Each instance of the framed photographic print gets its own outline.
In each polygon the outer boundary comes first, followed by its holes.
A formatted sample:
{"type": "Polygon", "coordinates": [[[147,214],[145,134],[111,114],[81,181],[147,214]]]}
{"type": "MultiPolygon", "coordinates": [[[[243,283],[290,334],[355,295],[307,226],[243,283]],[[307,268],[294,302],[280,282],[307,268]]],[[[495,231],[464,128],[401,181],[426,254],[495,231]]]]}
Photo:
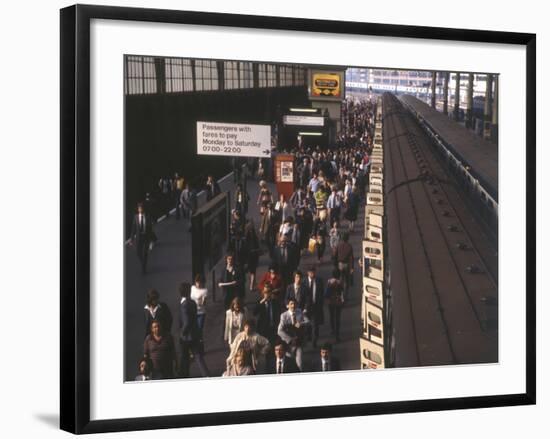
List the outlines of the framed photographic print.
{"type": "Polygon", "coordinates": [[[531,34],[227,14],[77,5],[61,9],[61,429],[84,433],[535,404],[535,35],[531,34]]]}

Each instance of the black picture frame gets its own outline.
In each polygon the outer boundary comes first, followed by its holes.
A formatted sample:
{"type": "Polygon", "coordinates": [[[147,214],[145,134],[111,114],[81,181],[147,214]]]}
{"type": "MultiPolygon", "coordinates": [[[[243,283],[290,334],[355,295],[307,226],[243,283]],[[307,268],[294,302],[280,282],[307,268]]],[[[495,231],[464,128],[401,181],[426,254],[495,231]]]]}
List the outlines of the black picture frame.
{"type": "Polygon", "coordinates": [[[536,218],[536,171],[535,167],[536,117],[536,34],[396,25],[259,16],[118,7],[76,5],[60,10],[60,64],[61,102],[60,119],[61,141],[61,221],[60,225],[61,239],[61,352],[60,425],[62,429],[76,434],[183,427],[351,416],[536,404],[536,296],[536,218]],[[376,403],[233,412],[101,420],[90,420],[90,225],[90,23],[92,19],[121,20],[316,32],[456,41],[512,44],[526,47],[526,143],[527,147],[526,242],[526,292],[526,393],[504,395],[376,403]]]}

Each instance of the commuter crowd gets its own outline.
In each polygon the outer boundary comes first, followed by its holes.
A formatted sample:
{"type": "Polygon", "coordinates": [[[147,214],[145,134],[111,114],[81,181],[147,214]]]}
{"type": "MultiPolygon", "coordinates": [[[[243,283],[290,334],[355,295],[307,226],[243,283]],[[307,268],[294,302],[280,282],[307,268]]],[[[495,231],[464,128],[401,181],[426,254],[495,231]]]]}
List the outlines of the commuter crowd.
{"type": "MultiPolygon", "coordinates": [[[[357,257],[350,242],[365,196],[374,123],[374,106],[368,102],[344,101],[342,108],[342,128],[334,148],[298,147],[286,152],[294,154],[295,190],[287,200],[283,194],[273,193],[265,171],[265,164],[259,161],[254,166],[240,167],[240,172],[247,172],[258,186],[258,196],[251,199],[242,178],[236,178],[232,193],[229,235],[223,267],[216,280],[216,287],[222,292],[224,311],[223,318],[210,328],[217,326],[227,348],[223,376],[236,376],[269,373],[276,374],[309,371],[335,371],[340,369],[340,362],[332,352],[334,345],[340,342],[341,313],[349,298],[357,257]],[[319,343],[321,332],[330,333],[331,342],[319,343]],[[306,363],[303,352],[305,348],[313,350],[312,360],[306,363]],[[267,270],[258,272],[262,256],[267,262],[267,270]],[[320,268],[330,276],[320,276],[320,268]]],[[[191,364],[195,362],[202,377],[212,376],[205,360],[205,325],[211,297],[201,273],[194,275],[191,281],[181,283],[178,288],[178,315],[173,317],[168,305],[160,300],[160,294],[154,288],[148,291],[144,308],[144,330],[143,357],[138,361],[136,380],[189,377],[191,364]],[[178,350],[172,331],[177,335],[178,350]]],[[[147,255],[156,240],[154,229],[155,218],[148,212],[146,201],[139,204],[133,219],[129,244],[135,247],[143,272],[147,271],[147,255]]],[[[183,177],[176,174],[175,178],[159,180],[159,188],[170,193],[176,210],[176,218],[190,218],[197,207],[197,192],[187,185],[183,177]]],[[[204,186],[208,200],[222,192],[217,181],[210,175],[204,186]]]]}

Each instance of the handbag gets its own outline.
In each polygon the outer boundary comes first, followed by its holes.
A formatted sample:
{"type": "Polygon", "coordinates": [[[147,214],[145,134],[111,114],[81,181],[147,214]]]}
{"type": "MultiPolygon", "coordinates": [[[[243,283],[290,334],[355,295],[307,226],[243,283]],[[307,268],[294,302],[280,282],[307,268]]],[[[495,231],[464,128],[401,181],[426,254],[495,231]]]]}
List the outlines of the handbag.
{"type": "Polygon", "coordinates": [[[317,240],[314,238],[310,238],[309,241],[308,245],[308,249],[310,253],[314,253],[317,244],[317,240]]]}

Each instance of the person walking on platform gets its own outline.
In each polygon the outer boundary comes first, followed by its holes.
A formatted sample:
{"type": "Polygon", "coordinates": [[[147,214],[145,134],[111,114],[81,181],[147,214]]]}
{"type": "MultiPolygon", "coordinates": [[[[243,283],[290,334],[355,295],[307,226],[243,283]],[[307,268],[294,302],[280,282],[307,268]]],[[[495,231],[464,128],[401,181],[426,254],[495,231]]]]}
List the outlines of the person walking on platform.
{"type": "Polygon", "coordinates": [[[198,273],[195,277],[195,281],[191,288],[191,292],[190,296],[192,300],[196,303],[197,307],[197,318],[198,342],[199,346],[198,349],[204,352],[204,345],[203,338],[205,322],[206,312],[206,303],[208,295],[208,292],[205,286],[205,280],[203,275],[198,273]]]}
{"type": "Polygon", "coordinates": [[[272,212],[269,205],[263,206],[263,204],[260,208],[260,224],[259,229],[260,239],[262,243],[266,248],[272,256],[274,242],[273,239],[273,221],[272,212]]]}
{"type": "Polygon", "coordinates": [[[254,370],[252,366],[250,357],[250,353],[243,349],[239,349],[235,354],[227,368],[224,372],[222,376],[224,377],[237,376],[243,376],[254,375],[254,370]]]}
{"type": "Polygon", "coordinates": [[[159,299],[160,295],[156,289],[150,289],[147,293],[147,301],[144,310],[145,332],[145,336],[150,335],[151,324],[154,320],[158,321],[163,332],[164,333],[170,333],[171,331],[173,318],[170,310],[167,304],[160,302],[159,299]]]}
{"type": "Polygon", "coordinates": [[[360,198],[357,187],[354,186],[348,198],[347,203],[346,210],[344,215],[345,219],[349,221],[349,230],[350,234],[353,231],[355,222],[357,219],[359,208],[360,202],[360,198]]]}
{"type": "Polygon", "coordinates": [[[253,313],[257,320],[257,329],[258,333],[267,338],[272,344],[274,341],[277,333],[281,312],[281,307],[280,302],[272,293],[272,289],[270,285],[266,285],[262,291],[262,296],[258,303],[256,303],[253,313]]]}
{"type": "Polygon", "coordinates": [[[307,277],[304,284],[306,285],[309,305],[304,309],[311,323],[311,329],[312,343],[313,347],[317,347],[317,341],[319,337],[319,327],[324,324],[324,285],[322,279],[316,275],[316,270],[315,266],[311,266],[307,272],[307,277]]]}
{"type": "Polygon", "coordinates": [[[318,214],[313,223],[312,238],[316,240],[315,246],[315,250],[317,255],[318,263],[322,263],[322,261],[326,246],[326,241],[328,234],[328,230],[327,217],[326,210],[321,210],[318,214]]]}
{"type": "Polygon", "coordinates": [[[232,218],[230,226],[230,234],[227,249],[230,252],[234,255],[234,262],[238,267],[242,267],[246,262],[246,246],[244,234],[244,222],[238,210],[234,210],[232,214],[232,218]]]}
{"type": "Polygon", "coordinates": [[[207,178],[206,187],[207,201],[211,200],[221,193],[221,190],[219,185],[217,181],[215,181],[214,176],[210,174],[207,178]]]}
{"type": "Polygon", "coordinates": [[[140,262],[142,273],[146,273],[147,262],[150,243],[152,242],[154,234],[153,233],[153,225],[151,216],[147,213],[145,211],[142,203],[138,203],[137,208],[137,212],[134,216],[131,230],[130,245],[134,246],[136,250],[138,258],[140,262]]]}
{"type": "Polygon", "coordinates": [[[293,246],[296,250],[297,263],[297,267],[300,263],[301,257],[301,247],[302,243],[301,238],[301,230],[300,225],[296,222],[292,223],[292,227],[290,235],[290,241],[293,246]]]}
{"type": "Polygon", "coordinates": [[[279,228],[278,233],[278,239],[279,239],[284,236],[289,240],[291,240],[293,229],[293,218],[291,217],[287,217],[282,223],[279,228]]]}
{"type": "Polygon", "coordinates": [[[218,285],[223,291],[224,303],[224,309],[228,310],[232,302],[236,297],[240,296],[241,283],[242,281],[240,270],[235,264],[233,253],[226,256],[226,265],[221,275],[218,285]]]}
{"type": "Polygon", "coordinates": [[[192,353],[197,363],[201,374],[204,378],[210,375],[202,353],[198,348],[199,334],[197,323],[197,305],[191,298],[191,285],[188,283],[181,283],[179,289],[180,294],[179,319],[179,324],[180,330],[179,334],[180,348],[180,355],[179,376],[186,378],[190,376],[190,364],[192,353]]]}
{"type": "Polygon", "coordinates": [[[303,161],[298,168],[298,180],[300,187],[304,187],[307,186],[311,178],[311,169],[308,158],[306,157],[307,158],[303,158],[303,161]]]}
{"type": "Polygon", "coordinates": [[[162,198],[161,199],[162,209],[165,213],[166,217],[170,217],[170,213],[171,203],[170,203],[172,188],[172,184],[170,179],[168,176],[164,176],[159,180],[158,184],[162,198]]]}
{"type": "Polygon", "coordinates": [[[349,177],[346,177],[345,185],[343,191],[343,195],[344,203],[347,204],[349,199],[350,194],[351,196],[353,186],[352,181],[349,177]]]}
{"type": "Polygon", "coordinates": [[[151,195],[152,194],[148,192],[145,194],[145,198],[143,202],[144,210],[150,214],[152,219],[153,223],[156,223],[158,218],[158,213],[159,209],[158,208],[158,201],[151,195]]]}
{"type": "Polygon", "coordinates": [[[284,298],[283,284],[282,275],[278,274],[274,264],[269,266],[268,270],[262,277],[258,285],[258,288],[261,294],[267,286],[270,290],[271,296],[274,298],[284,298]]]}
{"type": "Polygon", "coordinates": [[[295,212],[296,212],[300,209],[305,207],[306,203],[307,196],[306,193],[302,187],[299,187],[291,196],[289,201],[291,205],[295,212]]]}
{"type": "Polygon", "coordinates": [[[281,274],[283,281],[287,284],[291,282],[292,273],[297,269],[298,263],[298,250],[284,235],[279,239],[279,244],[273,252],[273,263],[276,268],[281,274]]]}
{"type": "Polygon", "coordinates": [[[266,181],[262,179],[259,183],[259,185],[260,189],[257,201],[257,205],[261,207],[263,206],[265,207],[273,203],[273,197],[270,190],[269,189],[266,181]]]}
{"type": "Polygon", "coordinates": [[[312,363],[312,372],[319,372],[340,371],[340,363],[338,359],[332,355],[332,347],[330,343],[324,343],[321,347],[318,354],[315,357],[312,363]]]}
{"type": "Polygon", "coordinates": [[[337,247],[335,256],[340,274],[340,278],[344,291],[344,297],[347,299],[348,294],[354,267],[354,262],[353,249],[349,242],[349,233],[345,232],[342,237],[342,238],[337,247]]]}
{"type": "Polygon", "coordinates": [[[284,194],[280,194],[279,199],[275,205],[274,210],[277,220],[276,220],[279,224],[279,225],[286,221],[287,218],[291,217],[292,213],[292,208],[291,204],[286,201],[284,194]]]}
{"type": "Polygon", "coordinates": [[[189,220],[189,227],[188,231],[192,233],[192,218],[194,214],[198,209],[198,202],[196,189],[189,183],[182,192],[180,199],[182,202],[182,204],[187,211],[183,210],[189,220]]]}
{"type": "Polygon", "coordinates": [[[285,306],[288,306],[289,300],[295,300],[298,308],[307,313],[310,307],[311,296],[309,296],[309,292],[306,286],[303,281],[303,277],[301,271],[295,271],[294,275],[294,279],[293,283],[288,285],[285,296],[285,306]]]}
{"type": "Polygon", "coordinates": [[[314,220],[312,211],[307,208],[303,208],[298,211],[297,221],[300,226],[300,250],[307,249],[308,245],[309,239],[312,233],[314,220]]]}
{"type": "Polygon", "coordinates": [[[339,278],[341,273],[336,268],[332,273],[332,277],[327,281],[327,285],[325,293],[325,299],[327,300],[328,304],[331,332],[338,343],[340,340],[339,334],[340,332],[341,312],[344,301],[343,289],[339,278]]]}
{"type": "Polygon", "coordinates": [[[268,373],[275,374],[297,373],[301,371],[298,367],[294,358],[292,358],[288,352],[288,345],[282,338],[278,337],[274,344],[274,355],[272,361],[269,362],[267,370],[268,373]]]}
{"type": "Polygon", "coordinates": [[[176,220],[179,220],[182,215],[183,208],[181,204],[181,194],[185,187],[185,182],[184,178],[177,173],[175,173],[174,180],[174,187],[173,194],[175,202],[175,206],[176,220]]]}
{"type": "Polygon", "coordinates": [[[260,334],[256,331],[255,322],[253,319],[246,319],[243,324],[243,330],[236,335],[230,347],[230,353],[226,361],[228,368],[232,363],[237,351],[244,350],[250,354],[252,367],[255,373],[265,370],[265,359],[270,350],[270,343],[268,339],[260,334]]]}
{"type": "Polygon", "coordinates": [[[292,297],[287,304],[288,310],[281,314],[278,330],[278,336],[290,346],[289,352],[294,356],[297,365],[301,372],[303,368],[302,356],[304,340],[309,326],[309,321],[307,317],[300,308],[298,308],[296,300],[292,297]]]}
{"type": "Polygon", "coordinates": [[[317,172],[313,172],[312,177],[309,182],[308,185],[308,189],[311,193],[315,194],[317,191],[320,183],[317,172]]]}
{"type": "Polygon", "coordinates": [[[144,356],[152,361],[153,367],[153,372],[160,377],[165,379],[172,378],[173,374],[176,357],[174,343],[172,335],[164,331],[158,321],[154,320],[151,322],[150,333],[146,337],[144,341],[144,356]]]}
{"type": "Polygon", "coordinates": [[[317,213],[322,212],[320,211],[326,210],[328,197],[324,184],[319,184],[317,190],[314,194],[315,202],[315,208],[317,213]]]}
{"type": "Polygon", "coordinates": [[[244,233],[244,241],[246,265],[247,271],[249,275],[249,291],[253,291],[255,287],[256,274],[261,251],[260,244],[254,225],[254,224],[250,218],[246,223],[244,233]]]}
{"type": "Polygon", "coordinates": [[[238,333],[240,333],[244,328],[244,323],[246,319],[246,310],[243,305],[242,301],[239,297],[235,297],[231,303],[225,314],[224,331],[224,339],[230,347],[238,333]]]}
{"type": "Polygon", "coordinates": [[[248,211],[248,203],[250,198],[246,190],[240,182],[236,189],[234,198],[235,204],[235,208],[240,214],[243,219],[248,211]]]}
{"type": "Polygon", "coordinates": [[[336,185],[331,188],[331,194],[328,198],[327,202],[327,206],[329,213],[329,219],[331,225],[336,221],[340,221],[340,215],[342,203],[342,199],[340,195],[337,191],[336,185]]]}
{"type": "Polygon", "coordinates": [[[192,215],[191,212],[190,193],[189,186],[187,186],[181,191],[180,196],[180,206],[182,213],[183,218],[187,218],[190,219],[192,215]]]}
{"type": "Polygon", "coordinates": [[[153,364],[150,358],[143,356],[140,360],[138,364],[138,374],[135,378],[135,381],[148,381],[154,379],[158,379],[162,377],[156,375],[153,371],[153,364]]]}
{"type": "Polygon", "coordinates": [[[329,236],[329,244],[331,251],[331,257],[333,261],[333,263],[335,267],[337,266],[336,255],[336,249],[340,240],[340,232],[338,228],[339,223],[336,221],[332,224],[332,228],[330,229],[329,236]]]}

